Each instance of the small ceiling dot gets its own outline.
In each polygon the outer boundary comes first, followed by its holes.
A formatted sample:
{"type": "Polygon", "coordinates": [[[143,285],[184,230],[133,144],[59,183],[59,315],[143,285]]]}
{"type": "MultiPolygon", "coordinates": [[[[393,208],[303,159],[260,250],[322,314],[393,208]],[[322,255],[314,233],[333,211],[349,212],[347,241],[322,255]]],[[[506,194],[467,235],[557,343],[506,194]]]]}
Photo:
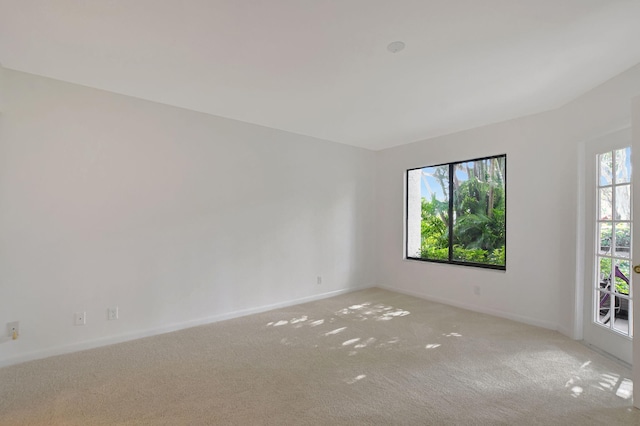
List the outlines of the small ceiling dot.
{"type": "Polygon", "coordinates": [[[396,53],[403,50],[405,47],[405,43],[401,41],[395,41],[391,43],[387,46],[387,48],[388,50],[393,53],[396,53]]]}

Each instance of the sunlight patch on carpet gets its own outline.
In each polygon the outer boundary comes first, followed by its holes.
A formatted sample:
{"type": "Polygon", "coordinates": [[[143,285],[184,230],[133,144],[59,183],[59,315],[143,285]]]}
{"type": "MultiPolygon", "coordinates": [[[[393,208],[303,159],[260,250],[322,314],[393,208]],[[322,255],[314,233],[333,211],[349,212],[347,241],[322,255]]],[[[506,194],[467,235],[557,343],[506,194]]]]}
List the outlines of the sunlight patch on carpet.
{"type": "Polygon", "coordinates": [[[337,311],[336,315],[344,316],[349,315],[360,321],[365,321],[369,319],[373,319],[379,321],[387,321],[397,317],[405,316],[410,314],[410,312],[406,310],[387,305],[381,304],[372,305],[369,301],[361,304],[355,304],[337,311]]]}
{"type": "Polygon", "coordinates": [[[355,377],[356,378],[346,380],[346,383],[351,384],[353,384],[367,377],[366,375],[362,374],[355,377]]]}
{"type": "Polygon", "coordinates": [[[628,399],[632,398],[633,390],[633,384],[632,380],[624,378],[622,381],[616,392],[616,396],[617,396],[624,399],[628,399]]]}
{"type": "Polygon", "coordinates": [[[353,347],[360,349],[360,348],[364,348],[376,342],[376,339],[373,337],[371,337],[366,340],[366,341],[358,343],[353,347]]]}
{"type": "Polygon", "coordinates": [[[326,336],[335,335],[347,329],[347,327],[341,327],[336,329],[335,329],[324,334],[326,336]]]}
{"type": "Polygon", "coordinates": [[[575,386],[571,388],[572,396],[577,398],[578,397],[584,392],[583,388],[579,386],[575,386]]]}

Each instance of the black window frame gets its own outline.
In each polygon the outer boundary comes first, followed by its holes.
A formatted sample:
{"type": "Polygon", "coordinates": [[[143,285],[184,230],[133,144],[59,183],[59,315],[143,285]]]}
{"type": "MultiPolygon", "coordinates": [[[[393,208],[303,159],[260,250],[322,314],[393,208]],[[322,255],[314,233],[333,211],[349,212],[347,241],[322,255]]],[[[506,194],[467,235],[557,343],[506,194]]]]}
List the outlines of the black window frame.
{"type": "Polygon", "coordinates": [[[451,162],[412,168],[405,171],[405,259],[436,263],[475,267],[480,268],[506,271],[507,259],[507,158],[507,153],[496,155],[481,157],[460,161],[451,162]],[[504,201],[505,205],[504,212],[505,234],[504,253],[504,265],[487,264],[453,259],[453,225],[454,219],[453,210],[454,206],[453,181],[451,177],[455,171],[455,166],[459,164],[478,161],[494,159],[495,158],[504,158],[504,201]],[[409,230],[409,172],[426,168],[448,166],[449,174],[448,203],[449,201],[448,224],[448,247],[448,260],[423,258],[409,256],[409,240],[408,236],[409,230]]]}

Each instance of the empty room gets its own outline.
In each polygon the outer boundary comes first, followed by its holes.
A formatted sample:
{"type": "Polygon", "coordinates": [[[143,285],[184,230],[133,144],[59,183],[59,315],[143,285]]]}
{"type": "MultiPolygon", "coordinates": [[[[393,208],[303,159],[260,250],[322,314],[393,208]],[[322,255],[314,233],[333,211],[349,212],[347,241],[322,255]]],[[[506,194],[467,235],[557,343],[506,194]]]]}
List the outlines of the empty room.
{"type": "Polygon", "coordinates": [[[640,206],[640,186],[634,172],[640,165],[640,3],[636,0],[55,0],[0,0],[0,425],[531,425],[640,424],[640,345],[635,338],[634,280],[640,278],[640,230],[633,223],[640,206]]]}

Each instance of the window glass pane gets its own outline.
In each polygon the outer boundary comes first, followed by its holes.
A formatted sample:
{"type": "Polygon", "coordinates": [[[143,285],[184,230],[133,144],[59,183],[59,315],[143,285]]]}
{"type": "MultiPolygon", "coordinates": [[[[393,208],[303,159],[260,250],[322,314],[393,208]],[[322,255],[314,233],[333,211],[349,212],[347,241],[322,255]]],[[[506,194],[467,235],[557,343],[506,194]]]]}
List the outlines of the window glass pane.
{"type": "Polygon", "coordinates": [[[631,234],[631,228],[630,223],[616,223],[615,228],[615,251],[614,255],[617,257],[629,258],[630,254],[631,234]]]}
{"type": "Polygon", "coordinates": [[[610,152],[599,155],[599,185],[604,186],[611,185],[613,180],[612,177],[612,159],[611,152],[610,152]]]}
{"type": "Polygon", "coordinates": [[[406,229],[406,254],[407,258],[480,266],[496,269],[506,269],[506,155],[496,157],[420,168],[407,171],[406,229]]]}
{"type": "Polygon", "coordinates": [[[626,148],[615,151],[615,157],[616,161],[615,165],[616,177],[616,182],[617,184],[630,182],[631,176],[631,172],[630,153],[631,147],[626,148]]]}
{"type": "Polygon", "coordinates": [[[598,249],[600,254],[609,254],[611,249],[612,233],[612,226],[611,222],[600,222],[599,225],[599,235],[598,239],[599,241],[599,245],[598,249]]]}
{"type": "Polygon", "coordinates": [[[505,265],[505,189],[503,177],[505,157],[499,157],[456,164],[453,184],[454,190],[453,208],[454,212],[453,237],[453,260],[482,264],[505,265]]]}
{"type": "Polygon", "coordinates": [[[407,246],[407,257],[412,258],[416,258],[420,257],[421,207],[422,192],[421,175],[421,169],[407,170],[407,228],[406,232],[407,246]]]}
{"type": "Polygon", "coordinates": [[[612,219],[612,188],[600,188],[599,191],[599,209],[600,213],[599,220],[608,220],[612,219]]]}
{"type": "Polygon", "coordinates": [[[421,232],[420,257],[432,260],[449,260],[449,231],[448,227],[449,219],[449,165],[420,168],[422,193],[421,202],[421,232]]]}
{"type": "Polygon", "coordinates": [[[630,189],[630,185],[627,184],[619,186],[616,186],[616,197],[615,204],[616,216],[616,220],[630,220],[631,202],[630,189]]]}

